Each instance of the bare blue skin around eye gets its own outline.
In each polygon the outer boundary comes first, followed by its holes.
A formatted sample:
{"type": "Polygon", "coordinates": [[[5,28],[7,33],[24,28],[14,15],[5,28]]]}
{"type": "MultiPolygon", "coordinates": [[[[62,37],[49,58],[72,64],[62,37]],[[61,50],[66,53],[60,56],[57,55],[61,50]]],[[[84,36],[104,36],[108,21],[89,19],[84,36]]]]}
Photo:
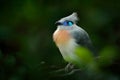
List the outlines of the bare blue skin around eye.
{"type": "Polygon", "coordinates": [[[74,24],[72,22],[68,22],[68,25],[71,26],[74,24]]]}
{"type": "Polygon", "coordinates": [[[68,22],[66,21],[62,23],[64,24],[62,25],[67,26],[72,26],[74,24],[70,21],[68,22]]]}
{"type": "Polygon", "coordinates": [[[66,21],[64,22],[63,23],[64,26],[68,26],[67,22],[66,21]]]}

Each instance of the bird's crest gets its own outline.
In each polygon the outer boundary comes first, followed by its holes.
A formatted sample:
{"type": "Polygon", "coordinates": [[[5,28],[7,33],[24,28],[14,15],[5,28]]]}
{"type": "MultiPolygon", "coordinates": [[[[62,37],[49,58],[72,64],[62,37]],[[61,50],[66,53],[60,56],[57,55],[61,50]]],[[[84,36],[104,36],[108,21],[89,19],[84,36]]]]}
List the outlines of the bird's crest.
{"type": "Polygon", "coordinates": [[[78,17],[76,12],[73,12],[72,14],[66,17],[60,19],[58,22],[70,21],[74,22],[78,21],[78,17]]]}

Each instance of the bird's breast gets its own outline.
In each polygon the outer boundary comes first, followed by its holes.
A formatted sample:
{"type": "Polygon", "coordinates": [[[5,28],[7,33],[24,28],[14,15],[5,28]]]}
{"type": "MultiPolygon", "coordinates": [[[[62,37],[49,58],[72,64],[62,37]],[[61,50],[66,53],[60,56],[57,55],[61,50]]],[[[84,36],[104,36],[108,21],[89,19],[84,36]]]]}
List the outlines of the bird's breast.
{"type": "Polygon", "coordinates": [[[74,51],[76,47],[77,46],[78,46],[75,41],[76,40],[72,38],[67,30],[56,30],[53,35],[53,38],[62,55],[65,60],[69,62],[70,61],[75,61],[77,58],[76,53],[75,55],[74,51]]]}
{"type": "Polygon", "coordinates": [[[66,30],[56,30],[53,35],[53,38],[57,46],[58,45],[64,45],[69,41],[71,37],[68,31],[66,30]]]}

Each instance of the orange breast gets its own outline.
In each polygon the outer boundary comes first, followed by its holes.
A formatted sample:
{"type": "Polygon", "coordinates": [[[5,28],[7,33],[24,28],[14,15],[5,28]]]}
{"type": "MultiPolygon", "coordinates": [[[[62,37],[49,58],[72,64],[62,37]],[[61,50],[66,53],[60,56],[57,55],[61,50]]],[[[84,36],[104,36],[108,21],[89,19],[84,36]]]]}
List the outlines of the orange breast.
{"type": "Polygon", "coordinates": [[[63,30],[59,30],[55,31],[55,33],[53,34],[53,38],[56,44],[58,45],[62,44],[61,45],[66,43],[70,40],[70,36],[68,32],[69,31],[63,30]]]}

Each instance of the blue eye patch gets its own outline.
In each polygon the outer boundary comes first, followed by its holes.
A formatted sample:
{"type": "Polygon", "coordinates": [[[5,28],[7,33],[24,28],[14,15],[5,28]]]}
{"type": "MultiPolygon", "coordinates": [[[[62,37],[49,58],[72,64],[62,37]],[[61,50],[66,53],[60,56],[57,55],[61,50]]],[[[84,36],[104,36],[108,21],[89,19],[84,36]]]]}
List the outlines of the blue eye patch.
{"type": "Polygon", "coordinates": [[[72,26],[73,24],[73,22],[71,21],[64,21],[63,24],[65,26],[72,26]]]}

